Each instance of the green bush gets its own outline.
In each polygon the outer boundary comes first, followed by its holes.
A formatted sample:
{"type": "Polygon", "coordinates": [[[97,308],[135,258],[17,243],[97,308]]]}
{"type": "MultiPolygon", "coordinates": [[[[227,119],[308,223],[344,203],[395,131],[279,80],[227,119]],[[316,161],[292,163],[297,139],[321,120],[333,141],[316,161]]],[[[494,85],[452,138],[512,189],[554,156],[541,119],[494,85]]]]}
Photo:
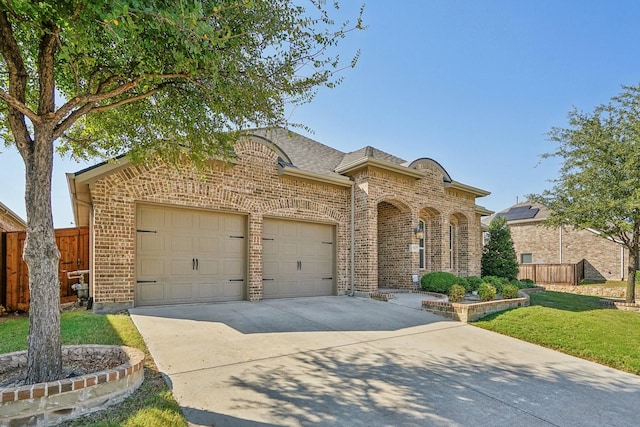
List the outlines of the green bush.
{"type": "Polygon", "coordinates": [[[519,281],[520,283],[519,287],[522,289],[533,287],[535,286],[534,283],[534,281],[530,279],[523,279],[519,281]]]}
{"type": "Polygon", "coordinates": [[[460,285],[464,288],[466,292],[470,292],[471,290],[471,288],[468,278],[462,277],[457,277],[457,281],[456,284],[460,285]]]}
{"type": "Polygon", "coordinates": [[[506,299],[510,299],[517,298],[518,296],[518,287],[512,284],[508,284],[503,287],[501,294],[502,298],[506,299]]]}
{"type": "Polygon", "coordinates": [[[449,301],[458,303],[463,301],[464,297],[466,293],[466,289],[461,285],[459,284],[455,284],[453,285],[452,285],[449,291],[449,301]]]}
{"type": "Polygon", "coordinates": [[[482,283],[479,288],[478,290],[478,294],[482,302],[483,301],[490,301],[495,299],[496,293],[496,288],[490,284],[488,283],[482,283]]]}
{"type": "Polygon", "coordinates": [[[470,276],[466,278],[466,279],[469,284],[469,288],[468,291],[477,291],[479,287],[483,282],[483,281],[480,277],[476,276],[470,276]]]}
{"type": "Polygon", "coordinates": [[[503,287],[509,283],[509,280],[505,278],[494,276],[486,276],[482,277],[483,282],[491,284],[496,290],[498,293],[502,293],[503,287]]]}
{"type": "Polygon", "coordinates": [[[422,290],[432,292],[447,294],[452,286],[455,284],[459,284],[459,278],[452,273],[444,272],[432,272],[426,274],[422,276],[421,281],[421,286],[422,290]]]}

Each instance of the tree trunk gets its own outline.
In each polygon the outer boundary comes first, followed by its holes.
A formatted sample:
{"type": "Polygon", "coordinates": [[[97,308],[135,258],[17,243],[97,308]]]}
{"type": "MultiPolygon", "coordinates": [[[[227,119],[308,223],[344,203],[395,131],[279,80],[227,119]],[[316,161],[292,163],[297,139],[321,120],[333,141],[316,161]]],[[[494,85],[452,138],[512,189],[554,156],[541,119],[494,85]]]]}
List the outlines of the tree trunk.
{"type": "Polygon", "coordinates": [[[51,184],[53,161],[52,128],[44,130],[35,128],[35,143],[29,156],[24,157],[26,169],[26,182],[25,197],[27,216],[27,234],[23,255],[29,271],[30,307],[29,312],[30,322],[27,363],[27,381],[31,384],[59,379],[62,372],[62,362],[60,328],[60,314],[59,307],[60,301],[58,271],[59,253],[56,243],[53,224],[51,200],[51,184]]]}
{"type": "Polygon", "coordinates": [[[631,303],[635,303],[635,280],[636,268],[638,260],[638,254],[640,235],[640,224],[634,224],[632,233],[633,233],[631,244],[629,248],[628,263],[628,275],[627,279],[626,302],[631,303]]]}

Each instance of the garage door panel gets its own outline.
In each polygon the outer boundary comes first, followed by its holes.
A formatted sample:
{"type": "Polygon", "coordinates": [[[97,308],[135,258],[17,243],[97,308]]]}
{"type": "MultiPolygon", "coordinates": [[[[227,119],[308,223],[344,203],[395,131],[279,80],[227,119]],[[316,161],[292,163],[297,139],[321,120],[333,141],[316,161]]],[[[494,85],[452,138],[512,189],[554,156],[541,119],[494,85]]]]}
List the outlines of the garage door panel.
{"type": "Polygon", "coordinates": [[[154,283],[152,284],[138,284],[137,288],[137,292],[141,293],[141,298],[145,301],[147,301],[159,303],[165,299],[164,286],[163,284],[154,283]]]}
{"type": "Polygon", "coordinates": [[[333,274],[335,261],[334,244],[334,225],[322,224],[267,218],[264,220],[263,261],[263,292],[264,298],[279,298],[309,296],[332,295],[334,291],[334,285],[333,274]]]}
{"type": "Polygon", "coordinates": [[[137,223],[139,227],[144,228],[154,228],[152,229],[164,228],[165,222],[165,212],[160,210],[151,208],[143,207],[139,207],[137,217],[137,223]]]}
{"type": "Polygon", "coordinates": [[[173,234],[171,237],[170,251],[175,253],[176,252],[187,252],[193,254],[196,248],[194,246],[194,236],[190,235],[182,234],[173,234]]]}
{"type": "Polygon", "coordinates": [[[135,292],[136,305],[154,305],[199,302],[242,300],[245,295],[246,255],[246,217],[242,215],[143,205],[138,207],[137,214],[136,273],[138,281],[156,280],[155,284],[138,283],[135,292]],[[241,282],[229,282],[240,278],[241,282]]]}
{"type": "Polygon", "coordinates": [[[224,251],[228,256],[243,257],[245,248],[245,243],[244,239],[236,238],[229,238],[224,240],[222,245],[224,251]]]}
{"type": "Polygon", "coordinates": [[[196,228],[194,223],[195,219],[194,218],[197,214],[193,212],[185,210],[184,211],[176,209],[176,210],[171,211],[170,224],[171,229],[176,230],[183,229],[188,230],[192,230],[196,228]]]}
{"type": "Polygon", "coordinates": [[[193,284],[189,282],[184,283],[173,283],[168,285],[170,292],[171,296],[171,300],[175,302],[184,301],[193,299],[193,284]]]}
{"type": "Polygon", "coordinates": [[[165,265],[165,260],[156,258],[143,258],[138,260],[138,275],[140,278],[144,278],[152,276],[166,276],[165,265]]]}
{"type": "Polygon", "coordinates": [[[139,235],[138,240],[138,245],[139,249],[145,253],[152,252],[162,252],[166,251],[169,245],[169,241],[168,243],[166,237],[163,233],[151,232],[138,232],[139,235]]]}

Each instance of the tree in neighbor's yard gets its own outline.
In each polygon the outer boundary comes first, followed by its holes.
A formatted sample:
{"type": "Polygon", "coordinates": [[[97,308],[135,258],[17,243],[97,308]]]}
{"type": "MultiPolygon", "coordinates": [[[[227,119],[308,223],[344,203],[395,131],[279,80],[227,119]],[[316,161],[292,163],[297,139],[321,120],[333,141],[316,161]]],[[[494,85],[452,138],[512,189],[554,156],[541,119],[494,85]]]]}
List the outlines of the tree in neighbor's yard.
{"type": "Polygon", "coordinates": [[[497,216],[491,222],[488,230],[489,238],[487,244],[484,246],[481,261],[481,276],[495,276],[511,280],[516,278],[518,273],[519,267],[510,231],[504,216],[497,216]]]}
{"type": "MultiPolygon", "coordinates": [[[[98,156],[109,158],[127,151],[133,162],[163,161],[169,164],[187,163],[205,168],[208,158],[229,159],[233,154],[232,145],[247,127],[284,125],[284,105],[310,102],[318,87],[338,84],[334,74],[344,66],[333,51],[350,30],[362,28],[361,13],[353,23],[335,23],[330,16],[339,5],[326,6],[323,0],[309,0],[306,10],[293,0],[242,0],[186,1],[119,0],[103,2],[81,0],[53,1],[0,0],[0,131],[5,143],[14,144],[25,162],[27,234],[23,256],[29,268],[30,308],[27,379],[30,384],[58,379],[62,369],[59,308],[58,253],[54,237],[51,203],[51,176],[55,149],[79,158],[98,156]]],[[[354,66],[357,55],[345,66],[354,66]]]]}
{"type": "Polygon", "coordinates": [[[603,237],[619,242],[628,250],[626,302],[635,302],[635,272],[637,263],[640,232],[640,86],[623,86],[623,92],[612,98],[608,104],[596,107],[592,113],[583,113],[574,109],[568,114],[569,128],[553,127],[549,134],[550,140],[560,144],[555,152],[544,154],[542,158],[559,157],[563,162],[552,189],[531,197],[548,206],[552,212],[546,223],[553,226],[569,225],[579,229],[594,229],[603,237]]]}

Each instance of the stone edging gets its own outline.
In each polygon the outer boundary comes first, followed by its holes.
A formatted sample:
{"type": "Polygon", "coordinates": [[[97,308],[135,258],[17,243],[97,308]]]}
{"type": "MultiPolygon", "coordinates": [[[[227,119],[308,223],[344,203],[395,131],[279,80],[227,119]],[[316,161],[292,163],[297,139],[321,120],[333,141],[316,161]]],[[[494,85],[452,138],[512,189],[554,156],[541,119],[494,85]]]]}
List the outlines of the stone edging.
{"type": "MultiPolygon", "coordinates": [[[[122,362],[114,368],[56,381],[23,386],[0,388],[0,426],[25,424],[32,425],[51,425],[92,412],[108,405],[117,403],[132,392],[142,383],[144,376],[144,353],[138,349],[122,346],[88,345],[77,345],[75,346],[63,346],[63,358],[88,358],[100,359],[117,357],[122,362]]],[[[26,366],[26,351],[0,354],[0,368],[15,370],[26,366]]]]}

